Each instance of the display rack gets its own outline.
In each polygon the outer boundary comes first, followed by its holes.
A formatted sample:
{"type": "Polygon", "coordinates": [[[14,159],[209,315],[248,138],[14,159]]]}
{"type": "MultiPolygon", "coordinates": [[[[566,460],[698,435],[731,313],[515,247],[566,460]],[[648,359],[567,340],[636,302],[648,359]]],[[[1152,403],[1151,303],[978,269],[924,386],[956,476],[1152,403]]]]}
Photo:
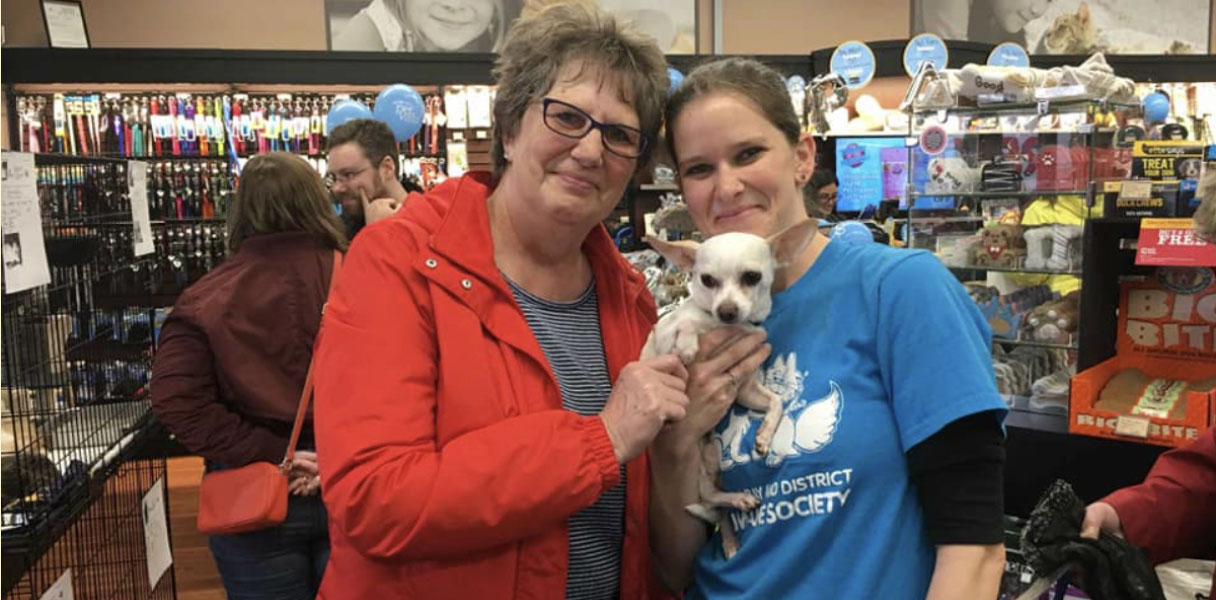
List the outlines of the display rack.
{"type": "Polygon", "coordinates": [[[908,136],[923,141],[907,152],[907,245],[932,251],[967,285],[993,328],[994,360],[1014,368],[998,368],[998,386],[1014,411],[1067,413],[1067,375],[1074,369],[1086,324],[1081,309],[1082,246],[1084,225],[1093,215],[1095,187],[1105,180],[1127,178],[1131,150],[1115,144],[1115,125],[1136,114],[1136,107],[1092,100],[1051,101],[913,111],[908,136]],[[1060,371],[1063,385],[1043,386],[1044,393],[1035,392],[1037,381],[1060,371]]]}
{"type": "MultiPolygon", "coordinates": [[[[164,457],[126,466],[125,462],[156,433],[146,396],[154,341],[154,306],[149,301],[159,254],[135,257],[134,245],[138,230],[133,225],[126,160],[36,155],[37,183],[50,284],[13,292],[3,281],[3,424],[4,428],[2,521],[3,587],[6,597],[39,598],[66,567],[92,583],[77,584],[76,590],[95,590],[93,597],[110,597],[131,583],[131,549],[108,541],[116,535],[142,537],[138,498],[131,504],[132,482],[144,494],[152,483],[116,480],[123,473],[164,473],[164,457]],[[133,304],[123,297],[143,299],[133,304]]],[[[133,597],[173,597],[172,576],[156,588],[133,597]]]]}

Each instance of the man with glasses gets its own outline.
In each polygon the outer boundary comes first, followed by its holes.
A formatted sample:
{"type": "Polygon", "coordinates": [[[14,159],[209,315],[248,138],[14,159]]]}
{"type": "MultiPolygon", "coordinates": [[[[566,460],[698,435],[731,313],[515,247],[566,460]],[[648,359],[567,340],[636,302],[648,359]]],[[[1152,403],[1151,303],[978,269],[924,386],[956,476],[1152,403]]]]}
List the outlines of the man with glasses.
{"type": "Polygon", "coordinates": [[[364,226],[393,215],[404,202],[407,192],[398,179],[397,146],[392,132],[385,123],[371,119],[355,119],[334,128],[329,136],[327,154],[328,170],[325,181],[331,192],[342,204],[342,220],[346,224],[348,237],[352,239],[364,226]]]}

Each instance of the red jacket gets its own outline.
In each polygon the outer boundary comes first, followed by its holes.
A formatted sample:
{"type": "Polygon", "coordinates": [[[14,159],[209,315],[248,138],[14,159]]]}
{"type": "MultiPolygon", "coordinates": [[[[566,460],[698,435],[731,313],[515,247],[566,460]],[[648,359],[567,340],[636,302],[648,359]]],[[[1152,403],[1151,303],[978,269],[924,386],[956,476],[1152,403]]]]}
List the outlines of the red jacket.
{"type": "MultiPolygon", "coordinates": [[[[1212,427],[1190,445],[1170,451],[1160,456],[1143,483],[1116,491],[1102,500],[1113,506],[1118,514],[1126,537],[1130,542],[1146,548],[1153,563],[1158,564],[1180,558],[1212,558],[1216,553],[1216,427],[1212,427]]],[[[1216,599],[1216,580],[1209,595],[1216,599]]]]}
{"type": "MultiPolygon", "coordinates": [[[[317,361],[316,433],[324,499],[329,511],[332,553],[319,594],[324,599],[564,599],[567,568],[567,519],[619,483],[618,463],[601,419],[563,411],[559,388],[543,353],[494,262],[487,207],[488,179],[479,174],[448,181],[425,196],[412,195],[396,216],[363,230],[349,252],[341,279],[327,308],[317,361]]],[[[582,245],[595,274],[606,359],[612,379],[637,356],[657,316],[643,280],[617,252],[605,230],[597,226],[582,245]]],[[[627,464],[627,497],[620,597],[631,600],[659,597],[650,564],[647,523],[648,470],[644,457],[627,464]]]]}

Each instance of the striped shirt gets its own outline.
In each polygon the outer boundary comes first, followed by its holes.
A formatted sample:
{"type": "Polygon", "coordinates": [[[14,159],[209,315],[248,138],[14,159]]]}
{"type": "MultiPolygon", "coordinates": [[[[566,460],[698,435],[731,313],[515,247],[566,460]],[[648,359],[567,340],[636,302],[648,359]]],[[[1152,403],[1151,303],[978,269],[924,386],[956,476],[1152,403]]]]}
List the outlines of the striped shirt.
{"type": "MultiPolygon", "coordinates": [[[[601,413],[612,390],[602,340],[594,280],[580,298],[570,302],[553,302],[534,296],[508,280],[509,285],[557,380],[565,409],[587,416],[601,413]]],[[[617,600],[622,546],[624,533],[625,479],[622,465],[621,483],[604,493],[594,504],[571,516],[569,520],[569,565],[566,590],[566,600],[617,600]]]]}

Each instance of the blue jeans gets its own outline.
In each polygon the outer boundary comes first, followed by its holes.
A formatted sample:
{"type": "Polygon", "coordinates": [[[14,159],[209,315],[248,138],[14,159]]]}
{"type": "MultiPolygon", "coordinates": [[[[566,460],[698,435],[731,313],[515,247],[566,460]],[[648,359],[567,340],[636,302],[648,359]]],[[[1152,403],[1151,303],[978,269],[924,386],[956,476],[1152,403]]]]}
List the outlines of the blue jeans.
{"type": "Polygon", "coordinates": [[[319,494],[311,497],[290,496],[287,517],[281,525],[268,529],[236,535],[210,536],[209,545],[230,600],[312,600],[316,596],[330,553],[326,511],[319,494]]]}

